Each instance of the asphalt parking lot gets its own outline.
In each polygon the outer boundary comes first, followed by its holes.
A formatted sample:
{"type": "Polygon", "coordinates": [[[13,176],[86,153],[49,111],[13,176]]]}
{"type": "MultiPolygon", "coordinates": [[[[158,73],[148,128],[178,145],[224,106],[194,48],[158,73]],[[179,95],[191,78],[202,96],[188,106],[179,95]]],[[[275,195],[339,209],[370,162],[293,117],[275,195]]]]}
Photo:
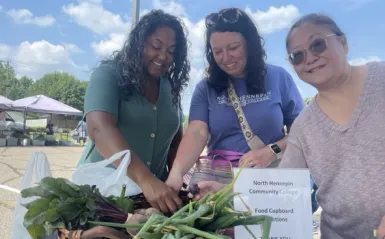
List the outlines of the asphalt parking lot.
{"type": "Polygon", "coordinates": [[[10,239],[12,231],[13,213],[15,207],[16,199],[18,194],[13,189],[19,190],[22,177],[27,166],[29,159],[33,151],[43,151],[47,156],[53,177],[58,177],[71,178],[72,173],[74,170],[81,155],[83,148],[81,147],[10,147],[6,148],[0,148],[0,229],[0,239],[10,239]]]}

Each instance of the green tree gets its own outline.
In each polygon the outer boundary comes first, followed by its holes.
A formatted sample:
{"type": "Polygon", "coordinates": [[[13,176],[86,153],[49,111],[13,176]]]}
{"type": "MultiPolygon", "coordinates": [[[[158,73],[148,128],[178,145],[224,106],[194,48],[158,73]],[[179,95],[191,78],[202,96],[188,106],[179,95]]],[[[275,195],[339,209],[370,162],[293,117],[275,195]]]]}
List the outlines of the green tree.
{"type": "Polygon", "coordinates": [[[33,80],[32,79],[27,77],[28,76],[23,76],[22,78],[18,79],[16,79],[13,83],[8,89],[8,98],[12,100],[15,100],[20,99],[26,97],[29,89],[33,84],[33,80]]]}
{"type": "Polygon", "coordinates": [[[73,107],[82,111],[84,107],[84,97],[87,85],[87,82],[81,81],[77,79],[72,75],[67,73],[57,72],[46,74],[40,79],[35,82],[28,90],[28,95],[35,95],[42,94],[64,103],[73,107]]]}
{"type": "Polygon", "coordinates": [[[9,63],[10,62],[0,61],[0,95],[2,95],[8,97],[8,94],[9,88],[16,84],[15,81],[16,81],[15,72],[13,68],[9,63]]]}

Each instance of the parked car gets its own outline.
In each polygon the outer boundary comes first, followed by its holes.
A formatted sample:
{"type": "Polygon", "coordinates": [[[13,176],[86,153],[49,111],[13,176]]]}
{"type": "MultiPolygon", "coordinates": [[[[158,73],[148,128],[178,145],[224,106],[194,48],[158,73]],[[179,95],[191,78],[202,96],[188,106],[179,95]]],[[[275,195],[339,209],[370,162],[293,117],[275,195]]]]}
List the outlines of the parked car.
{"type": "MultiPolygon", "coordinates": [[[[24,129],[24,123],[22,122],[17,122],[6,112],[5,111],[1,111],[0,114],[0,130],[22,130],[24,129]]],[[[28,126],[25,126],[26,128],[26,130],[28,130],[28,126]]]]}

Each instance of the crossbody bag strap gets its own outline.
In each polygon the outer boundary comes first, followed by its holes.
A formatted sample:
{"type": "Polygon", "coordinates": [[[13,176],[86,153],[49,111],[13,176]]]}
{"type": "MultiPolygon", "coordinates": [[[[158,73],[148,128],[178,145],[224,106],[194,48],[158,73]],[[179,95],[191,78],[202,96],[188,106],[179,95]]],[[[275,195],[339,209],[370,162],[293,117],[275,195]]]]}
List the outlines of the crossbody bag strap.
{"type": "Polygon", "coordinates": [[[258,136],[253,133],[245,116],[238,96],[235,90],[233,83],[229,80],[228,94],[231,102],[235,111],[236,112],[239,123],[247,143],[250,148],[251,149],[262,148],[266,146],[263,142],[258,136]]]}

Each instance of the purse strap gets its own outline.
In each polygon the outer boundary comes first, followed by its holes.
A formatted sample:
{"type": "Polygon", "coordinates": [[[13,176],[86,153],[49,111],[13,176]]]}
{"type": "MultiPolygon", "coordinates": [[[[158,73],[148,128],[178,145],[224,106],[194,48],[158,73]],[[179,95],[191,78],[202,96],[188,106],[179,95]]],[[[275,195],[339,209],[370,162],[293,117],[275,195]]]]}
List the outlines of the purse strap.
{"type": "Polygon", "coordinates": [[[257,149],[262,148],[266,146],[258,136],[253,133],[245,116],[238,96],[236,92],[233,84],[231,80],[229,78],[229,81],[228,94],[231,102],[237,115],[238,120],[247,143],[251,150],[252,149],[257,149]]]}

